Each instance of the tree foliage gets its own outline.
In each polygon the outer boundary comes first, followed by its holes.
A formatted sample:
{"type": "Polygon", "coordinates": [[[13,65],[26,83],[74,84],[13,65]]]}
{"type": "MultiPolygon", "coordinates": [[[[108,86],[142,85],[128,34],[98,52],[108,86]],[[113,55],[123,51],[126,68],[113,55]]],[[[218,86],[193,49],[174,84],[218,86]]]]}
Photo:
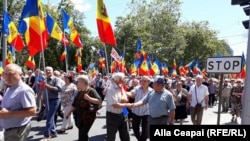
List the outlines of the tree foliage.
{"type": "Polygon", "coordinates": [[[188,23],[181,23],[180,19],[181,15],[181,11],[180,6],[181,4],[179,0],[154,0],[147,4],[145,1],[133,0],[133,3],[129,6],[131,10],[130,14],[117,18],[116,27],[116,36],[118,41],[119,49],[124,43],[130,47],[127,51],[131,54],[126,54],[130,63],[132,61],[134,52],[136,51],[135,43],[138,37],[142,40],[143,45],[143,49],[149,54],[153,54],[162,61],[167,62],[172,65],[174,58],[183,62],[184,63],[188,63],[192,60],[199,60],[203,62],[208,57],[216,55],[218,53],[225,55],[232,55],[233,53],[229,46],[224,40],[218,40],[217,36],[217,32],[209,28],[209,22],[205,21],[188,23]]]}
{"type": "MultiPolygon", "coordinates": [[[[181,10],[180,8],[181,4],[179,0],[151,0],[150,2],[143,0],[134,0],[128,5],[129,13],[117,17],[115,24],[115,33],[118,45],[116,49],[119,53],[125,53],[125,60],[128,65],[133,61],[136,50],[136,43],[137,39],[141,39],[143,48],[147,54],[151,54],[163,62],[167,62],[172,65],[172,59],[181,60],[185,64],[193,60],[205,61],[207,57],[214,56],[218,53],[225,55],[233,55],[233,51],[227,43],[226,41],[217,39],[217,32],[209,28],[209,21],[204,21],[188,22],[182,23],[180,19],[181,15],[181,10]]],[[[72,19],[84,45],[84,48],[82,52],[82,65],[85,70],[92,61],[98,63],[98,49],[104,49],[105,45],[100,42],[98,37],[91,37],[91,33],[84,23],[85,15],[79,11],[75,9],[73,3],[67,0],[61,0],[57,6],[52,6],[49,4],[44,4],[44,11],[50,13],[62,29],[62,23],[61,10],[65,9],[72,19]]],[[[53,66],[56,69],[65,69],[65,62],[60,62],[60,56],[64,50],[64,46],[59,42],[51,37],[49,40],[49,45],[44,53],[45,65],[53,66]]],[[[18,21],[20,17],[25,0],[8,0],[8,11],[16,24],[18,25],[18,21]]],[[[77,66],[75,56],[77,47],[70,41],[68,59],[69,68],[72,69],[77,66]]],[[[23,66],[28,57],[27,49],[24,49],[21,53],[17,53],[18,63],[23,66]]],[[[39,54],[35,56],[35,61],[39,67],[39,62],[43,62],[39,54]]],[[[107,61],[111,60],[109,53],[112,47],[106,46],[107,52],[107,61]]],[[[0,9],[2,9],[2,3],[0,3],[0,9]]],[[[40,65],[42,68],[42,63],[40,65]]]]}

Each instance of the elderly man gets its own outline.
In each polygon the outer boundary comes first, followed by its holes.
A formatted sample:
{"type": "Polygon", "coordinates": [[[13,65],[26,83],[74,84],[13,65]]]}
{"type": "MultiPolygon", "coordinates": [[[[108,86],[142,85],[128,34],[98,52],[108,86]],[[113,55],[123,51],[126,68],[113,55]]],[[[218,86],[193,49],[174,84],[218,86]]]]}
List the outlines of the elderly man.
{"type": "Polygon", "coordinates": [[[107,106],[106,111],[107,109],[106,115],[107,135],[107,141],[115,141],[116,133],[118,130],[119,132],[121,141],[130,141],[129,133],[128,130],[128,126],[124,115],[123,114],[123,108],[130,107],[131,107],[132,104],[130,104],[129,105],[127,96],[123,87],[125,79],[125,77],[124,73],[118,72],[119,73],[114,73],[112,77],[113,77],[113,81],[110,86],[110,87],[107,88],[106,101],[107,99],[107,106]]]}
{"type": "Polygon", "coordinates": [[[22,71],[21,67],[15,64],[10,64],[5,67],[4,74],[5,83],[9,86],[6,91],[1,105],[2,109],[0,111],[1,126],[5,129],[4,138],[5,136],[5,141],[26,141],[31,128],[30,122],[33,115],[34,117],[36,113],[36,105],[35,94],[32,88],[30,87],[21,80],[22,71]]]}
{"type": "Polygon", "coordinates": [[[208,102],[209,98],[208,96],[209,94],[207,86],[203,85],[202,82],[203,76],[201,75],[197,75],[196,78],[196,84],[191,86],[189,91],[187,103],[186,102],[187,109],[191,105],[190,111],[192,123],[195,125],[201,125],[203,113],[204,108],[207,109],[208,107],[208,102]],[[201,105],[200,109],[197,105],[201,104],[201,105]]]}
{"type": "Polygon", "coordinates": [[[49,66],[48,65],[45,69],[46,73],[46,82],[44,86],[45,89],[44,92],[46,108],[46,125],[44,135],[44,139],[42,140],[46,140],[49,138],[53,138],[57,137],[57,133],[55,124],[54,119],[54,117],[60,103],[60,97],[59,93],[61,92],[62,88],[62,86],[58,77],[55,77],[53,74],[53,68],[49,66]]]}
{"type": "MultiPolygon", "coordinates": [[[[149,108],[148,104],[146,104],[144,105],[139,107],[133,108],[132,113],[133,113],[132,126],[135,136],[136,137],[138,141],[146,141],[148,136],[148,122],[149,108]],[[141,133],[140,130],[140,125],[141,127],[141,133]]],[[[150,78],[147,76],[142,76],[140,82],[140,86],[135,87],[132,91],[128,92],[127,91],[127,95],[133,98],[134,98],[134,102],[140,101],[143,97],[147,96],[153,89],[150,86],[149,88],[150,78]]]]}
{"type": "Polygon", "coordinates": [[[141,106],[148,103],[149,105],[149,112],[148,125],[161,125],[174,124],[175,118],[175,109],[176,107],[174,103],[173,95],[167,90],[165,88],[166,81],[164,77],[162,76],[157,76],[154,78],[153,87],[153,91],[146,96],[141,100],[135,103],[134,103],[132,107],[136,107],[141,106]]]}
{"type": "Polygon", "coordinates": [[[222,108],[222,112],[226,112],[227,113],[229,109],[229,99],[232,87],[232,86],[229,81],[229,79],[225,79],[224,82],[224,84],[222,90],[221,100],[222,108]]]}

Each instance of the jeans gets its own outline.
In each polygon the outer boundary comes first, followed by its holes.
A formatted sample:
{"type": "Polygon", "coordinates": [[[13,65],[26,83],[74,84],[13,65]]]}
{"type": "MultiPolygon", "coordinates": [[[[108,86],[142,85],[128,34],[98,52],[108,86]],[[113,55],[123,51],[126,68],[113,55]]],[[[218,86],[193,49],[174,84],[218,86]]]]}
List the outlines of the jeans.
{"type": "Polygon", "coordinates": [[[215,101],[215,94],[214,93],[210,93],[209,96],[209,103],[208,101],[209,106],[213,106],[215,101]]]}
{"type": "Polygon", "coordinates": [[[55,135],[57,134],[56,129],[55,123],[54,121],[54,117],[59,105],[60,101],[60,99],[50,99],[48,103],[49,104],[48,107],[46,102],[46,125],[44,135],[46,137],[50,137],[51,134],[55,135]]]}

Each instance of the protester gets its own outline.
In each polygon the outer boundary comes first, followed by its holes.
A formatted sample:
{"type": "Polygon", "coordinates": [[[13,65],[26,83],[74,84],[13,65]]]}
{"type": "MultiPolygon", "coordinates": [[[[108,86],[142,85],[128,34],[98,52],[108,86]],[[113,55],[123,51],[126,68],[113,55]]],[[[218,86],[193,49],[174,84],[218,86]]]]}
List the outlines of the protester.
{"type": "MultiPolygon", "coordinates": [[[[63,109],[63,113],[67,113],[70,109],[72,102],[74,93],[77,89],[76,85],[73,82],[73,78],[71,77],[73,76],[68,75],[64,76],[65,85],[62,87],[61,98],[61,102],[63,109]]],[[[64,115],[63,122],[61,126],[61,129],[59,131],[60,134],[65,133],[66,130],[68,129],[72,129],[73,127],[73,116],[71,113],[68,118],[69,119],[66,119],[66,115],[64,115]]]]}
{"type": "Polygon", "coordinates": [[[227,113],[229,109],[229,98],[231,93],[232,87],[233,86],[229,83],[229,79],[225,79],[224,82],[224,84],[222,88],[221,100],[222,108],[222,112],[223,112],[227,113]]]}
{"type": "Polygon", "coordinates": [[[77,86],[78,92],[74,99],[69,111],[66,114],[66,119],[68,119],[71,113],[75,110],[76,112],[76,123],[78,130],[78,140],[81,141],[88,141],[89,139],[88,133],[96,118],[96,113],[98,109],[93,109],[97,106],[98,108],[101,103],[102,103],[101,98],[94,88],[90,87],[89,80],[87,75],[79,75],[77,79],[77,86]]]}
{"type": "MultiPolygon", "coordinates": [[[[145,105],[138,107],[133,108],[132,111],[133,115],[132,120],[132,125],[133,131],[137,140],[140,141],[146,141],[148,137],[148,120],[149,110],[149,106],[150,105],[146,104],[145,105]],[[141,133],[140,130],[140,126],[141,128],[141,133]]],[[[150,86],[149,88],[150,78],[147,76],[142,76],[140,81],[140,85],[136,87],[129,93],[127,93],[128,96],[134,98],[134,102],[138,102],[139,101],[144,97],[148,95],[153,89],[150,86]]]]}
{"type": "Polygon", "coordinates": [[[57,137],[57,134],[55,122],[55,114],[57,111],[58,107],[60,103],[60,97],[59,93],[60,93],[62,89],[61,84],[59,78],[55,77],[53,74],[53,68],[49,66],[48,65],[45,69],[46,73],[46,81],[44,85],[44,89],[45,88],[43,96],[44,96],[44,102],[46,106],[46,125],[44,133],[44,139],[42,139],[42,141],[45,140],[45,141],[50,138],[54,138],[57,137]]]}
{"type": "Polygon", "coordinates": [[[244,88],[242,85],[243,81],[241,79],[237,79],[236,82],[236,86],[233,87],[231,91],[231,113],[232,117],[231,121],[233,122],[237,122],[237,118],[241,115],[242,103],[242,96],[244,88]]]}
{"type": "Polygon", "coordinates": [[[178,83],[177,81],[177,86],[175,90],[174,88],[174,94],[173,94],[175,99],[175,103],[176,107],[175,112],[175,121],[180,120],[180,125],[183,125],[184,119],[188,118],[187,117],[187,111],[186,107],[188,92],[184,87],[183,89],[183,82],[179,81],[178,83]]]}
{"type": "Polygon", "coordinates": [[[175,107],[173,96],[170,91],[166,90],[164,84],[165,86],[166,82],[165,77],[157,75],[159,76],[155,76],[154,80],[153,87],[154,90],[146,96],[141,100],[135,103],[134,103],[132,107],[136,107],[141,106],[148,103],[149,105],[149,112],[148,125],[169,125],[167,124],[173,125],[175,120],[174,121],[175,116],[175,112],[176,106],[175,107]]]}
{"type": "Polygon", "coordinates": [[[209,97],[209,102],[208,100],[209,107],[213,107],[215,103],[216,99],[216,97],[215,96],[217,87],[215,81],[214,83],[213,78],[210,78],[208,81],[208,85],[209,83],[208,87],[209,97]]]}
{"type": "Polygon", "coordinates": [[[130,105],[132,104],[128,103],[128,99],[124,89],[123,90],[123,85],[125,80],[125,76],[124,73],[118,72],[116,73],[114,73],[112,77],[113,78],[113,82],[111,83],[110,87],[107,88],[107,92],[106,96],[107,104],[106,111],[107,109],[106,116],[107,136],[107,140],[105,141],[115,141],[115,139],[117,131],[119,131],[120,139],[122,141],[130,141],[130,135],[129,137],[128,126],[125,117],[122,112],[123,112],[123,108],[130,107],[132,106],[130,105]]]}
{"type": "Polygon", "coordinates": [[[186,105],[188,109],[190,105],[191,106],[190,109],[191,119],[193,124],[196,125],[201,125],[202,121],[204,107],[206,111],[207,107],[208,109],[208,102],[209,98],[208,95],[209,95],[207,86],[203,85],[202,82],[203,76],[201,75],[197,75],[195,81],[196,79],[196,83],[190,87],[190,90],[188,96],[187,104],[186,105]]]}
{"type": "Polygon", "coordinates": [[[1,106],[2,108],[0,111],[0,122],[1,126],[5,129],[4,135],[5,141],[25,141],[29,140],[27,138],[31,129],[31,125],[30,123],[33,116],[35,116],[36,112],[36,105],[35,94],[32,88],[26,84],[21,79],[22,71],[21,67],[16,64],[10,64],[6,66],[5,67],[4,72],[4,76],[5,82],[8,86],[8,87],[4,95],[1,106]]]}

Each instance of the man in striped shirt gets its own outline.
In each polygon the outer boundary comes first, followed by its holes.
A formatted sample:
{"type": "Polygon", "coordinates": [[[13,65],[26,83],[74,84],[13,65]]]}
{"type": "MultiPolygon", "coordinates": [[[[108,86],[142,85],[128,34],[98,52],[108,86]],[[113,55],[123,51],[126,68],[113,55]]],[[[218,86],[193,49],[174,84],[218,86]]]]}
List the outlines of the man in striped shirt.
{"type": "MultiPolygon", "coordinates": [[[[138,107],[133,108],[132,111],[133,115],[132,124],[133,131],[138,141],[146,141],[148,136],[148,121],[149,109],[148,104],[145,104],[145,105],[138,107]],[[140,127],[141,125],[142,130],[140,134],[140,127]]],[[[134,88],[131,92],[127,92],[127,95],[130,97],[134,98],[136,103],[137,102],[141,100],[141,99],[153,90],[153,89],[149,87],[150,79],[148,76],[142,76],[140,82],[141,85],[134,88]]]]}

